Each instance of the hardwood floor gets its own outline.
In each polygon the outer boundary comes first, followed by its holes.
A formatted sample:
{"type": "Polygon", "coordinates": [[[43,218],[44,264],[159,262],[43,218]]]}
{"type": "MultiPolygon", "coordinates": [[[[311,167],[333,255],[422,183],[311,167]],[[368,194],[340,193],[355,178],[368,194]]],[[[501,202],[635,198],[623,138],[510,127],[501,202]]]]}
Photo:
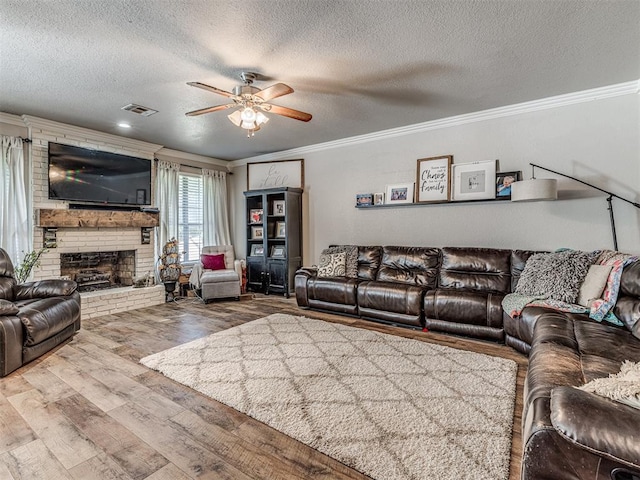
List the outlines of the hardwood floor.
{"type": "Polygon", "coordinates": [[[87,320],[72,341],[0,380],[0,479],[147,479],[151,480],[210,479],[363,479],[367,477],[257,421],[146,368],[137,362],[141,357],[274,313],[293,313],[512,359],[519,364],[510,475],[510,480],[518,479],[522,446],[520,433],[523,386],[527,362],[525,357],[503,345],[405,329],[335,315],[299,310],[293,299],[271,296],[258,296],[253,300],[222,301],[205,305],[197,299],[184,299],[173,303],[87,320]]]}

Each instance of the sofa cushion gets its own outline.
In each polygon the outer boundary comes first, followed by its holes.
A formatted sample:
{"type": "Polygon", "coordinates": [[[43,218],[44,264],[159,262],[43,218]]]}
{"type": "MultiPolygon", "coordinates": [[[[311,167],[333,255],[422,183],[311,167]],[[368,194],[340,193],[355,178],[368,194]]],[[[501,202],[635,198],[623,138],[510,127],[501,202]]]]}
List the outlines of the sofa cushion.
{"type": "Polygon", "coordinates": [[[31,301],[27,301],[24,305],[18,304],[20,308],[18,316],[24,326],[26,335],[25,342],[25,346],[30,346],[35,345],[53,336],[57,333],[63,330],[80,318],[80,304],[73,298],[52,297],[31,301]]]}
{"type": "Polygon", "coordinates": [[[611,374],[607,377],[599,378],[592,380],[579,388],[585,391],[594,393],[631,406],[640,409],[640,363],[636,362],[624,361],[619,373],[615,374],[611,374]]]}
{"type": "Polygon", "coordinates": [[[202,274],[201,279],[201,285],[205,284],[227,282],[239,282],[240,280],[238,273],[232,269],[226,269],[222,270],[216,270],[206,271],[202,274]]]}
{"type": "Polygon", "coordinates": [[[425,293],[424,308],[425,318],[434,319],[464,324],[488,326],[503,329],[503,313],[500,301],[505,297],[501,294],[494,294],[468,290],[438,289],[425,293]]]}
{"type": "Polygon", "coordinates": [[[399,283],[422,286],[430,288],[435,288],[437,281],[437,274],[440,261],[440,250],[436,248],[408,247],[392,247],[383,247],[383,254],[380,268],[377,277],[377,281],[399,283]]]}
{"type": "Polygon", "coordinates": [[[337,277],[329,279],[317,277],[315,278],[309,278],[307,282],[307,294],[309,302],[316,300],[329,303],[356,306],[356,289],[358,284],[356,280],[343,277],[337,277]]]}
{"type": "Polygon", "coordinates": [[[535,254],[529,258],[521,275],[515,293],[534,296],[543,295],[552,299],[574,304],[576,303],[580,288],[594,259],[594,255],[589,252],[566,250],[562,252],[535,254]]]}
{"type": "Polygon", "coordinates": [[[376,278],[382,257],[382,247],[378,246],[358,246],[358,278],[362,280],[373,280],[376,278]]]}
{"type": "Polygon", "coordinates": [[[511,277],[510,266],[511,250],[480,248],[467,248],[447,247],[442,249],[442,265],[439,278],[439,287],[449,289],[464,289],[507,294],[511,291],[511,277]]]}
{"type": "Polygon", "coordinates": [[[536,253],[547,253],[545,252],[526,250],[513,250],[511,253],[510,265],[511,281],[511,292],[515,291],[521,274],[525,267],[527,261],[530,256],[536,253]]]}

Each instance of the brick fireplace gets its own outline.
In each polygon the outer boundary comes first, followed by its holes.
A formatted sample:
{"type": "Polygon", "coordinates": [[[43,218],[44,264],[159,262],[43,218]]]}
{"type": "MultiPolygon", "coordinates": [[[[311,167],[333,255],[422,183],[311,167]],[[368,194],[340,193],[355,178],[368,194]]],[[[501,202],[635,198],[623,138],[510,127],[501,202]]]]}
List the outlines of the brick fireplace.
{"type": "Polygon", "coordinates": [[[130,286],[134,285],[136,250],[122,250],[121,251],[66,253],[60,254],[60,266],[61,276],[70,278],[78,284],[78,291],[83,292],[130,286]]]}
{"type": "MultiPolygon", "coordinates": [[[[154,274],[155,262],[153,226],[151,226],[150,243],[142,243],[141,226],[135,222],[92,223],[93,218],[109,214],[109,211],[77,211],[77,223],[73,226],[63,222],[43,224],[39,214],[44,211],[67,212],[72,215],[68,202],[48,199],[48,173],[47,150],[49,141],[108,151],[152,160],[161,146],[31,117],[23,117],[32,137],[31,152],[33,207],[35,212],[34,225],[34,250],[43,246],[44,226],[55,229],[55,248],[50,248],[41,258],[41,265],[33,271],[34,280],[78,275],[78,271],[64,272],[61,265],[61,257],[69,255],[78,261],[88,256],[110,256],[110,252],[134,251],[133,257],[128,260],[130,273],[112,272],[110,267],[99,266],[94,276],[107,276],[102,270],[107,268],[111,288],[81,292],[82,321],[92,318],[165,303],[164,285],[141,288],[130,286],[136,278],[154,274]]],[[[104,278],[86,281],[105,282],[104,278]]],[[[85,278],[91,278],[91,272],[85,272],[85,278]]],[[[83,270],[95,269],[91,266],[83,270]]]]}

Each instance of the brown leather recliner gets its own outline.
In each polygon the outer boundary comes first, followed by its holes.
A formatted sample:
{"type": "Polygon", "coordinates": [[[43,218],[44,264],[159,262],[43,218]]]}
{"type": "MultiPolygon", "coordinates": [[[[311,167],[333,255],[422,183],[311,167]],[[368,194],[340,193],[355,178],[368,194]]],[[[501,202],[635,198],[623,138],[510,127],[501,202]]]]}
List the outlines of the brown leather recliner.
{"type": "Polygon", "coordinates": [[[0,377],[5,376],[27,363],[37,358],[74,335],[80,328],[80,296],[76,289],[76,283],[68,280],[46,280],[17,284],[14,275],[14,268],[8,254],[0,248],[0,377]]]}

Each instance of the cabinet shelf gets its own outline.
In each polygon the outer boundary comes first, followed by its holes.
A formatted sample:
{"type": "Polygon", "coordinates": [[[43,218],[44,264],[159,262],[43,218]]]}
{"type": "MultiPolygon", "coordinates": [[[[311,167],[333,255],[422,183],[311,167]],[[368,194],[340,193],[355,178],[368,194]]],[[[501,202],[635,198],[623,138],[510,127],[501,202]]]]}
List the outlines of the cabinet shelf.
{"type": "Polygon", "coordinates": [[[301,266],[302,256],[302,243],[301,239],[302,231],[302,190],[293,188],[256,190],[244,192],[246,203],[246,215],[250,219],[250,210],[262,209],[264,213],[261,224],[248,222],[246,230],[247,234],[247,286],[249,290],[267,293],[278,293],[283,294],[288,298],[293,291],[295,271],[301,266]],[[252,227],[262,227],[265,238],[251,238],[252,233],[252,227]],[[251,250],[255,251],[262,251],[264,255],[250,255],[251,250]],[[282,237],[273,236],[278,232],[287,234],[282,237]],[[276,209],[275,204],[281,214],[273,214],[276,209]],[[278,256],[270,256],[276,249],[278,256]]]}

